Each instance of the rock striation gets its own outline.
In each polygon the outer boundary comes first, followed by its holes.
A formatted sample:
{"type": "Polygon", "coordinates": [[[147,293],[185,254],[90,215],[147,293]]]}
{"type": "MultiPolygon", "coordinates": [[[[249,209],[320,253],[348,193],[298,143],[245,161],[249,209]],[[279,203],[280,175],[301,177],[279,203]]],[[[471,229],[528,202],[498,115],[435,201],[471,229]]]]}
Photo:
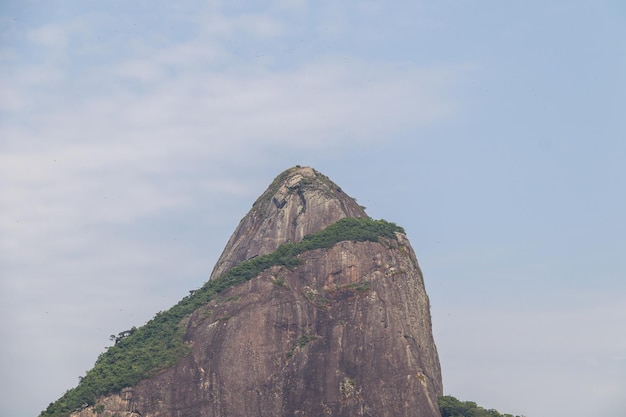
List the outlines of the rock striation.
{"type": "MultiPolygon", "coordinates": [[[[439,361],[432,334],[429,301],[416,257],[405,234],[396,233],[396,238],[361,242],[343,241],[330,247],[311,250],[299,255],[301,261],[296,267],[272,266],[249,281],[221,292],[218,297],[198,308],[182,322],[189,353],[174,365],[115,394],[99,398],[96,404],[74,413],[73,417],[114,416],[172,417],[177,416],[220,417],[305,416],[440,417],[436,397],[443,395],[439,361]]],[[[282,243],[299,241],[344,217],[366,217],[364,210],[329,179],[311,168],[296,167],[283,172],[256,202],[234,232],[211,275],[213,280],[241,261],[272,252],[282,243]]]]}

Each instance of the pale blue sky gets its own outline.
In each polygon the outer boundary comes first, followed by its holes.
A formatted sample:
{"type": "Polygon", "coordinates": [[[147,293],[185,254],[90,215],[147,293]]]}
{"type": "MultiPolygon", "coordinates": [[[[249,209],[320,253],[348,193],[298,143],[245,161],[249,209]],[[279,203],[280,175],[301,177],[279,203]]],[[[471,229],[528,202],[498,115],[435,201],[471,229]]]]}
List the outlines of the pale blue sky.
{"type": "Polygon", "coordinates": [[[626,412],[626,192],[626,7],[622,1],[362,1],[358,2],[306,1],[3,1],[0,6],[0,199],[1,349],[0,416],[32,417],[74,385],[109,343],[109,335],[143,323],[204,283],[229,236],[253,202],[279,172],[296,164],[314,166],[368,208],[368,214],[404,225],[420,261],[431,300],[434,332],[442,363],[445,393],[505,412],[537,417],[622,417],[626,412]]]}

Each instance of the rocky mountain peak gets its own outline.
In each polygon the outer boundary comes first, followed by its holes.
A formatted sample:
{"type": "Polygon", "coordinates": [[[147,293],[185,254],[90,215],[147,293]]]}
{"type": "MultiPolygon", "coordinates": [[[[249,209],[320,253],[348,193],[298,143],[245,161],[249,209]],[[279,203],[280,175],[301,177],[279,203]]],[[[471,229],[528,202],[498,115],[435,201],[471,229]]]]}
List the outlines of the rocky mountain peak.
{"type": "Polygon", "coordinates": [[[443,394],[440,365],[432,333],[429,300],[416,256],[402,228],[388,221],[368,219],[362,208],[333,182],[312,168],[294,167],[280,174],[258,199],[236,229],[213,272],[212,279],[168,310],[160,312],[142,327],[120,334],[120,339],[103,353],[77,386],[47,408],[39,417],[165,417],[188,416],[206,417],[313,416],[414,417],[442,417],[436,399],[443,394]]]}
{"type": "Polygon", "coordinates": [[[345,217],[367,217],[363,208],[351,197],[327,177],[310,167],[295,166],[279,174],[263,194],[256,200],[251,209],[238,225],[217,262],[211,275],[211,279],[219,276],[240,262],[258,256],[273,252],[283,243],[301,241],[305,236],[319,231],[345,217]]]}

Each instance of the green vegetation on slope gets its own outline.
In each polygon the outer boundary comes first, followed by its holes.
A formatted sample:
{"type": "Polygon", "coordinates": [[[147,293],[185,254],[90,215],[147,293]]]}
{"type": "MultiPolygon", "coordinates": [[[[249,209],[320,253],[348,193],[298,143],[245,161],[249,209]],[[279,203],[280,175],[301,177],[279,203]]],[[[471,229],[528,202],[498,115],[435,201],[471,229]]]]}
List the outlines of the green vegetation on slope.
{"type": "Polygon", "coordinates": [[[443,396],[438,398],[438,401],[442,417],[524,417],[522,416],[514,416],[510,414],[502,414],[493,409],[485,409],[479,406],[475,402],[467,401],[463,402],[452,396],[443,396]]]}
{"type": "Polygon", "coordinates": [[[137,329],[120,333],[116,343],[99,356],[93,368],[80,381],[78,386],[68,391],[58,400],[41,413],[40,417],[59,417],[64,416],[86,405],[94,405],[98,396],[119,392],[122,388],[134,385],[164,369],[173,365],[190,352],[183,339],[185,330],[184,321],[194,310],[210,301],[219,293],[231,287],[254,278],[262,271],[272,266],[294,267],[300,263],[298,255],[310,250],[321,248],[328,248],[341,241],[377,241],[381,238],[395,239],[395,232],[405,233],[403,229],[393,223],[365,218],[344,218],[323,230],[314,234],[306,236],[301,242],[283,244],[273,253],[256,257],[240,263],[221,276],[209,281],[201,288],[193,292],[167,311],[157,313],[147,324],[137,329]]]}

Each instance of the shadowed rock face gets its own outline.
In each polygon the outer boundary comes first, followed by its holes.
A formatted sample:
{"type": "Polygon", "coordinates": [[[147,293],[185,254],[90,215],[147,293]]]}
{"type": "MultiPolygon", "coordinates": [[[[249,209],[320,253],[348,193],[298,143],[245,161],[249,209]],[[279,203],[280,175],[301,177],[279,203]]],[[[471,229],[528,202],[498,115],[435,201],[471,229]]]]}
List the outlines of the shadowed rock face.
{"type": "MultiPolygon", "coordinates": [[[[99,399],[101,417],[121,416],[166,417],[180,416],[217,417],[307,416],[438,417],[437,396],[442,395],[440,366],[432,334],[428,299],[416,257],[406,237],[398,233],[398,240],[389,239],[378,242],[341,242],[328,249],[316,249],[300,255],[302,263],[294,268],[272,267],[250,281],[224,291],[219,297],[195,311],[186,323],[186,340],[191,347],[191,353],[174,366],[118,395],[99,399]]],[[[366,216],[361,208],[327,179],[310,168],[295,168],[283,173],[257,201],[235,232],[213,272],[214,277],[241,260],[272,251],[283,242],[300,240],[304,235],[315,232],[345,216],[366,216]]],[[[93,417],[93,406],[73,415],[81,417],[93,417]]]]}

